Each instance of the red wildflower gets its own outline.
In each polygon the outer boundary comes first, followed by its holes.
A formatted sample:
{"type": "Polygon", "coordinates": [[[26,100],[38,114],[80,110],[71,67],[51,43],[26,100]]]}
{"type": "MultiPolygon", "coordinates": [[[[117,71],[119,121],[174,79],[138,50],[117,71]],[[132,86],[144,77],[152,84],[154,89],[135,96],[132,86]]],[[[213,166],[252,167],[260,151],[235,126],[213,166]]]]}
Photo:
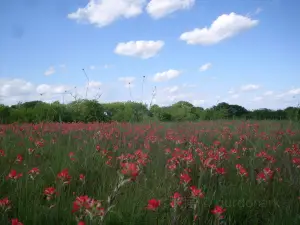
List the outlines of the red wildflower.
{"type": "Polygon", "coordinates": [[[244,167],[240,164],[236,164],[236,168],[238,171],[239,175],[244,176],[246,176],[247,178],[248,174],[248,173],[244,167]]]}
{"type": "Polygon", "coordinates": [[[169,166],[168,164],[168,169],[172,171],[176,169],[177,167],[177,165],[175,164],[170,164],[169,166]]]}
{"type": "Polygon", "coordinates": [[[75,153],[74,152],[70,152],[69,155],[70,160],[75,161],[75,153]]]}
{"type": "Polygon", "coordinates": [[[230,150],[231,154],[237,154],[238,150],[234,148],[230,150]]]}
{"type": "Polygon", "coordinates": [[[171,152],[170,148],[166,148],[168,149],[165,149],[165,154],[170,154],[171,152]]]}
{"type": "Polygon", "coordinates": [[[101,149],[100,145],[97,145],[96,148],[97,151],[100,151],[101,149]]]}
{"type": "Polygon", "coordinates": [[[178,205],[179,206],[183,204],[183,199],[180,193],[177,192],[176,191],[172,197],[173,199],[171,203],[170,204],[172,208],[173,208],[178,205]]]}
{"type": "Polygon", "coordinates": [[[133,163],[121,163],[122,170],[121,171],[122,174],[131,176],[133,180],[138,176],[139,172],[139,166],[138,168],[137,164],[133,163]]]}
{"type": "Polygon", "coordinates": [[[21,173],[17,174],[16,170],[13,170],[13,168],[7,176],[6,179],[11,179],[16,180],[23,176],[23,174],[21,173]]]}
{"type": "Polygon", "coordinates": [[[148,202],[148,204],[146,208],[149,210],[155,211],[160,205],[161,203],[161,201],[156,199],[150,199],[148,202]]]}
{"type": "Polygon", "coordinates": [[[197,187],[195,186],[191,186],[190,189],[192,193],[192,196],[195,197],[203,198],[204,196],[204,195],[201,189],[197,189],[197,187]]]}
{"type": "Polygon", "coordinates": [[[204,163],[204,166],[210,168],[210,169],[215,168],[216,168],[216,165],[211,162],[215,159],[213,158],[208,158],[204,161],[203,165],[204,163]]]}
{"type": "Polygon", "coordinates": [[[265,181],[267,180],[264,172],[259,172],[256,177],[256,179],[258,182],[265,181]]]}
{"type": "Polygon", "coordinates": [[[78,225],[85,225],[85,222],[84,221],[80,221],[79,220],[78,225]]]}
{"type": "Polygon", "coordinates": [[[32,154],[35,150],[36,149],[30,148],[28,150],[29,155],[30,154],[32,154]]]}
{"type": "Polygon", "coordinates": [[[0,156],[5,157],[6,156],[4,150],[1,150],[0,148],[0,156]]]}
{"type": "Polygon", "coordinates": [[[293,164],[296,165],[297,169],[298,168],[300,167],[300,158],[293,158],[292,161],[293,164]]]}
{"type": "Polygon", "coordinates": [[[211,213],[216,215],[219,216],[225,212],[227,210],[223,208],[222,207],[217,205],[218,206],[214,206],[216,207],[212,210],[211,209],[211,213]]]}
{"type": "Polygon", "coordinates": [[[63,183],[64,184],[69,184],[71,179],[71,176],[69,174],[68,169],[63,169],[59,174],[58,172],[57,178],[61,180],[63,183]]]}
{"type": "Polygon", "coordinates": [[[11,204],[10,200],[6,197],[2,199],[0,199],[0,208],[4,209],[4,211],[5,211],[11,208],[11,204]]]}
{"type": "Polygon", "coordinates": [[[75,198],[77,199],[73,202],[73,206],[72,213],[76,212],[80,210],[80,208],[84,207],[85,208],[89,208],[89,204],[88,204],[90,200],[90,199],[86,194],[85,196],[80,196],[75,198]]]}
{"type": "Polygon", "coordinates": [[[47,196],[47,200],[51,200],[51,199],[56,192],[56,189],[53,187],[48,187],[44,189],[44,194],[47,196]]]}
{"type": "Polygon", "coordinates": [[[273,171],[269,168],[264,168],[263,171],[266,175],[267,177],[272,178],[274,173],[274,171],[273,171]]]}
{"type": "Polygon", "coordinates": [[[185,183],[186,184],[190,182],[192,180],[190,176],[188,176],[190,175],[186,173],[182,173],[180,176],[181,183],[185,183]]]}
{"type": "Polygon", "coordinates": [[[105,210],[102,206],[101,208],[101,202],[88,197],[86,194],[85,196],[80,196],[75,198],[77,199],[73,202],[73,206],[72,213],[78,212],[81,213],[87,213],[87,211],[94,216],[102,216],[105,214],[105,210]]]}
{"type": "Polygon", "coordinates": [[[79,180],[83,182],[85,181],[85,175],[84,174],[80,174],[79,176],[79,180]]]}
{"type": "Polygon", "coordinates": [[[22,163],[23,159],[22,155],[18,154],[17,157],[16,161],[15,162],[19,164],[22,163]]]}
{"type": "Polygon", "coordinates": [[[36,141],[35,142],[36,147],[41,147],[39,148],[44,147],[44,141],[42,138],[39,142],[38,140],[36,141]]]}
{"type": "Polygon", "coordinates": [[[23,223],[22,223],[17,219],[12,219],[11,221],[11,225],[23,225],[23,223]]]}
{"type": "Polygon", "coordinates": [[[216,168],[216,173],[219,174],[224,175],[226,173],[225,168],[216,168]]]}

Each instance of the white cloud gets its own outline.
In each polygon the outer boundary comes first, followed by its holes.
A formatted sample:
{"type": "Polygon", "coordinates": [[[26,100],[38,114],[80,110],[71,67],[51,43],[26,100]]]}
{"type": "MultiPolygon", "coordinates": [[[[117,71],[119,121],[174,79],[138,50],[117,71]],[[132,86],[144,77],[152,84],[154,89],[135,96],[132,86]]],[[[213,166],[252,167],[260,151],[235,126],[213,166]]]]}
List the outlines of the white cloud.
{"type": "Polygon", "coordinates": [[[239,98],[239,94],[234,94],[230,97],[235,99],[238,98],[239,98]]]}
{"type": "Polygon", "coordinates": [[[262,97],[258,96],[260,97],[256,97],[252,100],[256,102],[259,101],[263,100],[263,97],[262,97]]]}
{"type": "Polygon", "coordinates": [[[18,96],[27,95],[31,94],[34,89],[34,85],[30,82],[20,79],[0,79],[0,94],[1,96],[10,97],[18,96]]]}
{"type": "Polygon", "coordinates": [[[153,78],[154,81],[157,82],[161,82],[170,80],[175,78],[179,76],[181,73],[180,71],[172,69],[170,69],[170,70],[158,73],[155,74],[153,78]]]}
{"type": "MultiPolygon", "coordinates": [[[[0,104],[4,104],[9,105],[16,104],[21,101],[21,102],[39,100],[46,101],[44,102],[63,101],[68,102],[73,101],[75,94],[79,98],[84,98],[86,93],[86,85],[78,86],[75,90],[74,86],[67,85],[63,84],[44,84],[46,83],[39,84],[35,84],[31,82],[21,79],[16,79],[0,78],[0,94],[1,100],[0,104]]],[[[103,87],[104,94],[110,91],[111,87],[107,85],[103,86],[101,82],[95,81],[91,81],[89,86],[87,98],[90,99],[94,99],[99,93],[99,87],[103,87]]],[[[112,94],[111,92],[108,97],[116,93],[115,89],[112,94]]]]}
{"type": "Polygon", "coordinates": [[[211,68],[212,66],[212,64],[211,63],[207,63],[203,65],[202,65],[199,70],[202,72],[203,72],[211,68]]]}
{"type": "Polygon", "coordinates": [[[99,89],[102,85],[102,83],[97,81],[90,81],[88,85],[87,84],[88,87],[94,89],[92,88],[96,89],[99,89]]]}
{"type": "Polygon", "coordinates": [[[183,86],[185,88],[194,88],[198,86],[194,84],[193,84],[184,83],[183,86]]]}
{"type": "Polygon", "coordinates": [[[296,95],[300,94],[300,88],[295,88],[290,90],[287,92],[287,93],[291,95],[296,95]]]}
{"type": "Polygon", "coordinates": [[[177,93],[179,94],[168,95],[166,101],[170,103],[172,103],[180,101],[191,101],[194,96],[192,93],[177,93]]]}
{"type": "Polygon", "coordinates": [[[136,78],[134,77],[119,77],[118,80],[123,82],[127,83],[131,82],[130,83],[134,81],[136,78]]]}
{"type": "Polygon", "coordinates": [[[178,92],[179,91],[179,87],[177,86],[172,86],[174,87],[169,87],[165,88],[165,91],[171,94],[174,93],[178,92]]]}
{"type": "Polygon", "coordinates": [[[42,85],[38,85],[36,88],[36,92],[40,94],[46,93],[50,91],[51,91],[51,86],[46,84],[40,84],[42,85]]]}
{"type": "Polygon", "coordinates": [[[75,20],[78,22],[84,22],[95,25],[99,27],[103,27],[108,25],[119,19],[124,18],[131,18],[137,16],[143,12],[143,8],[146,3],[146,0],[90,0],[88,4],[83,8],[78,8],[76,12],[68,14],[68,18],[75,20]]]}
{"type": "Polygon", "coordinates": [[[187,44],[191,44],[196,45],[196,44],[203,45],[209,45],[216,44],[224,40],[232,37],[257,25],[258,25],[259,21],[257,20],[252,20],[251,18],[237,14],[233,12],[229,14],[224,14],[220,16],[212,23],[210,27],[199,28],[195,28],[194,30],[187,32],[181,34],[180,39],[187,42],[187,44]]]}
{"type": "Polygon", "coordinates": [[[281,98],[289,96],[293,96],[300,95],[300,88],[293,88],[289,90],[280,94],[276,95],[276,98],[281,98]]]}
{"type": "Polygon", "coordinates": [[[264,96],[268,96],[273,95],[274,92],[272,91],[265,91],[267,92],[263,93],[264,96]]]}
{"type": "Polygon", "coordinates": [[[187,101],[192,103],[193,104],[198,105],[203,103],[205,101],[203,100],[199,100],[199,95],[194,94],[196,93],[185,92],[182,90],[173,93],[169,93],[167,89],[162,89],[164,90],[158,91],[156,98],[155,96],[155,101],[152,102],[154,103],[163,106],[167,106],[179,101],[187,101]]]}
{"type": "Polygon", "coordinates": [[[234,94],[235,92],[235,90],[234,89],[230,89],[228,92],[228,94],[234,94]]]}
{"type": "Polygon", "coordinates": [[[145,41],[139,40],[141,41],[132,41],[125,43],[118,43],[118,44],[115,49],[115,53],[121,55],[136,57],[142,58],[143,59],[147,59],[153,57],[158,54],[158,53],[162,48],[164,46],[164,42],[162,41],[145,41]]]}
{"type": "Polygon", "coordinates": [[[200,106],[206,102],[205,100],[201,99],[199,100],[193,100],[192,103],[194,106],[200,106]]]}
{"type": "Polygon", "coordinates": [[[92,65],[88,68],[91,70],[95,70],[97,68],[93,65],[92,65]]]}
{"type": "Polygon", "coordinates": [[[152,18],[157,19],[164,17],[176,11],[181,10],[189,9],[194,6],[195,0],[151,0],[148,4],[146,8],[146,9],[148,13],[152,18]]]}
{"type": "Polygon", "coordinates": [[[256,90],[260,88],[260,86],[255,84],[247,84],[249,85],[245,85],[240,88],[242,92],[243,91],[246,92],[247,91],[251,91],[256,90]]]}
{"type": "Polygon", "coordinates": [[[69,86],[63,85],[51,85],[45,84],[41,84],[36,87],[36,93],[41,94],[47,94],[45,95],[54,94],[61,94],[65,92],[70,90],[71,88],[69,86]]]}
{"type": "MultiPolygon", "coordinates": [[[[295,94],[300,93],[300,88],[294,87],[286,90],[281,93],[281,98],[276,97],[277,92],[272,95],[265,95],[266,92],[256,96],[256,92],[244,95],[239,86],[235,88],[235,92],[231,94],[227,94],[228,90],[223,91],[209,87],[192,89],[186,84],[180,81],[174,84],[170,85],[166,82],[166,87],[162,84],[158,84],[154,103],[161,105],[169,105],[178,101],[182,100],[190,102],[195,105],[199,105],[205,108],[216,104],[223,101],[233,104],[238,104],[249,109],[263,108],[264,107],[274,109],[297,105],[298,98],[295,94]]],[[[42,83],[36,83],[20,79],[0,78],[0,103],[9,105],[18,103],[20,101],[27,101],[40,100],[48,102],[58,101],[67,103],[75,99],[71,95],[77,95],[78,98],[85,98],[86,90],[86,83],[78,84],[76,90],[71,80],[67,83],[56,84],[42,83]]],[[[127,101],[129,98],[136,101],[143,101],[149,104],[152,98],[153,85],[144,85],[143,97],[141,93],[141,88],[131,88],[132,97],[128,94],[129,90],[121,87],[129,87],[128,82],[131,82],[130,87],[133,87],[137,80],[141,85],[141,79],[133,77],[121,77],[115,82],[102,84],[101,82],[92,79],[89,86],[87,99],[95,99],[98,95],[104,93],[101,97],[101,102],[127,101]],[[98,90],[100,86],[101,91],[98,90]]]]}
{"type": "Polygon", "coordinates": [[[56,71],[54,67],[52,66],[46,70],[44,74],[45,76],[49,76],[55,73],[56,71]]]}

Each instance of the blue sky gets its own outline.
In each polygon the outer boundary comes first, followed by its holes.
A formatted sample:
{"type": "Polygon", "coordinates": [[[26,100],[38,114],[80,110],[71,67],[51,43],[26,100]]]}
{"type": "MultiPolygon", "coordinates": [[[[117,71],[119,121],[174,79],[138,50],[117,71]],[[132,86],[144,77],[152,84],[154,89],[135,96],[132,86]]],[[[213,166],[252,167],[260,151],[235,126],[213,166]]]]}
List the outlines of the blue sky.
{"type": "Polygon", "coordinates": [[[52,101],[71,101],[75,93],[80,97],[84,97],[88,85],[88,98],[94,98],[102,93],[100,101],[105,102],[134,100],[149,103],[155,86],[156,89],[154,102],[160,105],[169,105],[180,100],[189,101],[197,106],[208,107],[222,101],[242,105],[249,109],[266,107],[274,109],[297,105],[300,94],[300,41],[299,11],[300,2],[295,0],[178,0],[53,0],[49,1],[33,0],[1,0],[0,5],[0,102],[6,104],[13,104],[19,101],[37,100],[52,101]],[[89,84],[83,73],[83,67],[89,78],[89,84]]]}

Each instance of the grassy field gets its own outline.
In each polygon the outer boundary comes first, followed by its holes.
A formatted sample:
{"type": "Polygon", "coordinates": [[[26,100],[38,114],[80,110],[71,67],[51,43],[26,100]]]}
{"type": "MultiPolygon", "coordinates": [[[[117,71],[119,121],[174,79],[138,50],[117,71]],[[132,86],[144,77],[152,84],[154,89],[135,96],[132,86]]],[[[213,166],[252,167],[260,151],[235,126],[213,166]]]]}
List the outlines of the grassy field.
{"type": "Polygon", "coordinates": [[[299,191],[300,187],[300,131],[298,125],[287,122],[273,122],[213,121],[209,122],[169,124],[158,123],[154,124],[97,123],[91,124],[44,124],[32,125],[28,124],[0,126],[0,224],[24,225],[107,224],[113,225],[168,224],[177,225],[186,224],[269,225],[300,225],[299,191]]]}

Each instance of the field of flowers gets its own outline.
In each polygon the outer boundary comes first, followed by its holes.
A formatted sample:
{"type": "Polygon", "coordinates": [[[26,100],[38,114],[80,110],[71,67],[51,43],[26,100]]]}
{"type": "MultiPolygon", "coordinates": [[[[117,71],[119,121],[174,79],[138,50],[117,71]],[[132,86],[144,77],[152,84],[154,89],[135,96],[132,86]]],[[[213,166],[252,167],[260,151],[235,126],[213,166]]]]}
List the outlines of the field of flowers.
{"type": "Polygon", "coordinates": [[[247,225],[300,225],[300,132],[299,125],[287,122],[278,122],[208,121],[210,122],[166,124],[162,123],[142,124],[118,123],[62,124],[58,123],[7,125],[0,126],[0,225],[17,225],[85,225],[103,224],[118,225],[137,225],[144,224],[155,225],[208,224],[247,225]]]}

